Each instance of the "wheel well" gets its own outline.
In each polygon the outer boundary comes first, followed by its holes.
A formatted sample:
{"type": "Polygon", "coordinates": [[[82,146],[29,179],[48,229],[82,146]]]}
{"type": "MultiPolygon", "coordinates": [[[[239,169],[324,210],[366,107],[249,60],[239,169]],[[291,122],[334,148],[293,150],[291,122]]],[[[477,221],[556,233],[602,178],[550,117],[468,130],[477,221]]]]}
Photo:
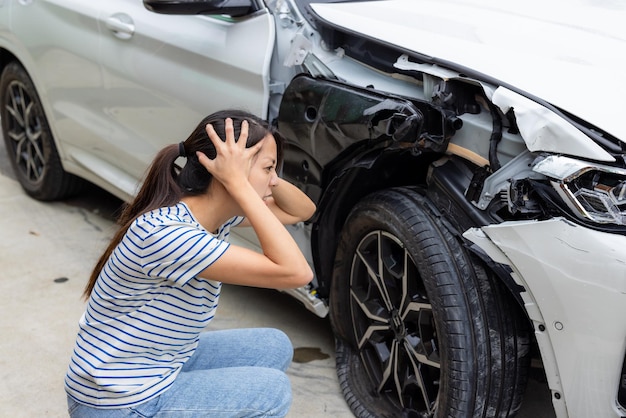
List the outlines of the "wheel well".
{"type": "Polygon", "coordinates": [[[465,193],[472,179],[473,164],[460,158],[447,156],[437,153],[416,153],[407,148],[397,149],[381,149],[376,156],[363,155],[358,161],[352,160],[350,168],[334,168],[329,182],[318,204],[318,213],[313,223],[312,246],[319,286],[318,293],[321,297],[328,297],[331,283],[335,255],[341,231],[350,212],[357,202],[369,194],[386,188],[406,186],[423,188],[425,194],[437,209],[447,227],[468,250],[478,258],[480,263],[501,281],[516,302],[525,313],[523,300],[519,294],[526,290],[514,281],[510,274],[510,269],[495,262],[472,246],[461,234],[469,228],[502,222],[496,212],[497,208],[483,211],[474,206],[465,197],[465,193]]]}
{"type": "Polygon", "coordinates": [[[438,158],[438,154],[425,153],[416,155],[412,150],[406,149],[386,149],[378,152],[376,156],[363,156],[360,161],[351,161],[351,167],[347,169],[334,169],[336,173],[325,189],[323,195],[318,204],[318,212],[313,225],[312,246],[319,286],[318,292],[321,297],[327,297],[329,292],[334,260],[340,233],[344,223],[350,212],[357,202],[369,194],[382,189],[401,186],[425,186],[428,170],[431,163],[438,158]]]}
{"type": "Polygon", "coordinates": [[[16,56],[6,49],[0,48],[0,74],[8,64],[14,61],[18,62],[19,64],[23,66],[23,64],[18,60],[16,56]]]}
{"type": "Polygon", "coordinates": [[[312,250],[320,296],[328,296],[337,239],[347,215],[356,202],[369,193],[388,187],[424,184],[429,165],[445,151],[449,140],[462,125],[462,121],[455,114],[431,103],[393,95],[370,88],[365,88],[337,81],[300,74],[292,80],[283,95],[276,124],[286,143],[284,171],[285,177],[303,189],[317,202],[318,210],[312,226],[312,250]]]}
{"type": "Polygon", "coordinates": [[[457,157],[446,157],[435,164],[429,173],[426,192],[427,196],[440,213],[445,225],[469,251],[479,258],[486,268],[495,274],[504,284],[518,304],[523,308],[524,304],[520,294],[526,290],[514,281],[511,275],[510,267],[494,262],[491,258],[461,235],[469,229],[503,222],[506,219],[500,218],[501,208],[501,203],[496,201],[485,210],[480,210],[466,198],[466,192],[473,180],[475,171],[478,167],[464,159],[457,157]]]}

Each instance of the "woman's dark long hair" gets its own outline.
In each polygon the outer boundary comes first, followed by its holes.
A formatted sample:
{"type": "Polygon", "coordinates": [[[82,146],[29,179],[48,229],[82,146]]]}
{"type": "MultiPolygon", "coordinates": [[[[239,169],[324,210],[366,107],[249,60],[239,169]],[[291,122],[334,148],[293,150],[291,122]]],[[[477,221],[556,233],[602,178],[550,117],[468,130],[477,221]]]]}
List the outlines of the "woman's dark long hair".
{"type": "Polygon", "coordinates": [[[175,205],[182,197],[204,194],[207,190],[213,177],[200,163],[195,152],[200,150],[210,158],[215,158],[216,151],[206,132],[206,125],[211,124],[220,138],[225,139],[225,119],[230,117],[233,121],[235,139],[239,138],[241,122],[247,119],[249,126],[246,146],[251,147],[269,134],[275,137],[277,148],[277,165],[282,161],[282,138],[268,123],[250,113],[238,110],[223,110],[212,114],[204,118],[183,143],[169,145],[159,151],[149,168],[144,181],[138,193],[132,202],[125,205],[117,221],[120,227],[94,267],[83,294],[85,298],[89,297],[94,287],[98,276],[114,250],[121,241],[133,221],[140,215],[155,209],[175,205]],[[183,153],[187,160],[182,168],[176,165],[176,161],[183,153]]]}

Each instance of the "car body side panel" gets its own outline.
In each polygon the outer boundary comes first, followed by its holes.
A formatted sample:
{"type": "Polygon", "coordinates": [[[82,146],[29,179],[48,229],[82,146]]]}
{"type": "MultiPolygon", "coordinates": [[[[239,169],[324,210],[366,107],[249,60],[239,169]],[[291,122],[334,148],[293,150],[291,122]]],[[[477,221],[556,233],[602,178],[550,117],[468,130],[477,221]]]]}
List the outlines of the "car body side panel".
{"type": "Polygon", "coordinates": [[[275,35],[273,17],[264,10],[236,20],[210,16],[172,16],[155,14],[145,9],[140,1],[112,0],[102,4],[101,23],[103,27],[101,57],[104,77],[105,89],[101,112],[111,129],[105,143],[87,151],[112,164],[116,164],[135,178],[141,178],[146,166],[157,151],[166,145],[184,140],[199,121],[205,116],[217,110],[228,108],[242,108],[265,118],[268,104],[269,64],[275,35]],[[116,22],[126,22],[135,29],[131,34],[118,32],[113,28],[116,22]]]}
{"type": "Polygon", "coordinates": [[[520,295],[525,299],[528,314],[535,324],[535,330],[552,392],[560,392],[560,399],[553,399],[557,412],[566,405],[569,418],[581,418],[593,416],[617,417],[615,396],[620,378],[619,365],[623,362],[626,340],[626,330],[623,325],[626,312],[626,238],[620,235],[604,233],[581,227],[559,217],[545,221],[531,221],[509,222],[470,230],[464,235],[493,257],[496,262],[507,264],[512,268],[514,279],[527,290],[520,295]],[[493,245],[501,251],[500,255],[489,246],[493,245]]]}
{"type": "MultiPolygon", "coordinates": [[[[103,81],[99,66],[99,49],[98,4],[94,2],[41,0],[33,2],[11,1],[11,27],[13,44],[9,48],[15,54],[25,67],[34,83],[48,117],[51,121],[50,126],[56,139],[71,144],[78,144],[84,141],[96,141],[106,135],[109,128],[95,117],[99,110],[98,103],[102,94],[103,81]],[[34,20],[41,23],[33,26],[34,20]]],[[[59,152],[63,159],[69,158],[61,146],[59,152]]]]}

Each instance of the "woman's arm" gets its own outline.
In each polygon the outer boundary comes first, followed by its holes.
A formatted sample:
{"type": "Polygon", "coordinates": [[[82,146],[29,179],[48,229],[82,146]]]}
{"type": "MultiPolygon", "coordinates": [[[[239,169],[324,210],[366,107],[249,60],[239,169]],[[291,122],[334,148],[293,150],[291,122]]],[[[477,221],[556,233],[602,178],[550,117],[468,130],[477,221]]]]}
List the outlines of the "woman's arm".
{"type": "Polygon", "coordinates": [[[304,286],[312,280],[313,273],[297,244],[276,215],[269,208],[266,204],[254,191],[250,185],[242,185],[231,191],[245,213],[246,220],[253,228],[259,240],[262,249],[261,253],[242,247],[232,245],[209,267],[202,272],[200,276],[230,284],[277,289],[286,289],[304,286]]]}
{"type": "MultiPolygon", "coordinates": [[[[311,218],[315,212],[316,207],[312,200],[307,195],[294,185],[279,177],[277,186],[272,187],[272,196],[265,199],[266,204],[283,225],[291,225],[301,221],[305,221],[311,218]]],[[[237,226],[251,226],[247,218],[237,226]]]]}

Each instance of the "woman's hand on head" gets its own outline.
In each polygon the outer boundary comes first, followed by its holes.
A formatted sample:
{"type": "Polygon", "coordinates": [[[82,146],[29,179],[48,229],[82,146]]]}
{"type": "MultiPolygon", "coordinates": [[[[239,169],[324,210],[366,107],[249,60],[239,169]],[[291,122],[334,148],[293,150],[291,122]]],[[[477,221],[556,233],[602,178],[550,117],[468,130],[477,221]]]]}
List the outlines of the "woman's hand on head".
{"type": "Polygon", "coordinates": [[[264,139],[251,147],[246,148],[246,144],[248,135],[248,122],[244,120],[241,125],[241,129],[239,137],[236,142],[234,132],[233,120],[228,117],[225,121],[225,140],[222,140],[216,132],[211,124],[206,125],[206,131],[216,151],[216,157],[210,160],[203,152],[197,152],[199,162],[221,183],[228,189],[238,187],[248,181],[249,174],[253,159],[260,149],[263,143],[264,139]]]}
{"type": "MultiPolygon", "coordinates": [[[[240,137],[235,141],[232,120],[226,119],[224,141],[218,136],[211,125],[207,125],[207,133],[216,150],[216,157],[212,160],[202,153],[198,153],[199,161],[225,188],[230,195],[238,204],[248,222],[254,229],[262,249],[262,253],[231,245],[216,261],[199,274],[200,277],[217,280],[227,283],[254,286],[286,289],[299,287],[309,282],[313,276],[313,272],[294,239],[281,223],[279,219],[265,203],[256,189],[249,179],[252,165],[255,157],[261,150],[264,139],[247,149],[248,126],[247,122],[242,123],[240,137]]],[[[275,197],[275,201],[296,199],[298,195],[288,191],[286,186],[280,186],[286,189],[275,197]]],[[[304,211],[285,204],[286,209],[296,212],[290,219],[304,211]]],[[[274,154],[271,158],[272,166],[265,176],[268,180],[276,162],[274,154]]]]}

